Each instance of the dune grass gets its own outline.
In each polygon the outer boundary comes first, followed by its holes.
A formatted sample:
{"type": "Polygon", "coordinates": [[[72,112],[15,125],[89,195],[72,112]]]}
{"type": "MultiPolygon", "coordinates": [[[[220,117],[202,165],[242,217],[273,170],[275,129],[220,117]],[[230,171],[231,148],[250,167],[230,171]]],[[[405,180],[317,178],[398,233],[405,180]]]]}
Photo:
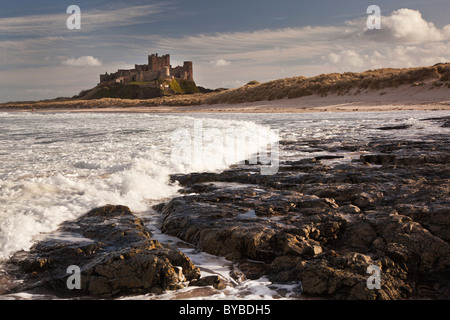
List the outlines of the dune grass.
{"type": "Polygon", "coordinates": [[[228,103],[236,103],[253,102],[267,100],[275,100],[287,98],[292,99],[312,95],[326,96],[330,94],[344,95],[359,94],[365,90],[381,90],[387,88],[395,88],[404,85],[416,86],[425,81],[430,79],[449,86],[450,76],[450,63],[428,67],[401,69],[386,68],[366,71],[362,73],[355,73],[351,72],[324,74],[308,78],[301,76],[276,80],[264,83],[252,82],[244,86],[219,93],[205,99],[207,104],[228,103]]]}

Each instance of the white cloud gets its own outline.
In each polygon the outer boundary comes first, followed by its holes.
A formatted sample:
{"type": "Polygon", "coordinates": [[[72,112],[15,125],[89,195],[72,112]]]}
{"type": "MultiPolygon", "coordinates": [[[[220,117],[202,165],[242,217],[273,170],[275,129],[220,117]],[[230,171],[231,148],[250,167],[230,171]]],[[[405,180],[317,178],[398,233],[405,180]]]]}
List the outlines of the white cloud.
{"type": "Polygon", "coordinates": [[[357,48],[349,50],[341,50],[330,53],[322,58],[329,67],[334,66],[339,72],[352,71],[364,71],[369,69],[373,69],[387,67],[402,68],[428,66],[441,62],[446,62],[450,61],[450,42],[435,42],[425,45],[400,45],[379,47],[373,46],[369,47],[357,48]]]}
{"type": "Polygon", "coordinates": [[[367,62],[368,55],[363,55],[356,51],[357,50],[350,49],[352,50],[344,50],[338,53],[333,52],[329,54],[328,59],[334,64],[340,64],[345,63],[346,67],[357,68],[362,68],[367,62]]]}
{"type": "Polygon", "coordinates": [[[64,59],[60,64],[72,67],[78,67],[97,66],[101,66],[102,62],[96,58],[92,56],[81,56],[83,57],[75,58],[69,58],[65,60],[64,59]]]}
{"type": "Polygon", "coordinates": [[[363,36],[376,41],[383,41],[407,44],[416,44],[437,41],[444,41],[450,39],[450,24],[441,29],[437,28],[434,24],[423,19],[422,14],[417,10],[403,8],[392,12],[392,14],[386,17],[382,16],[381,19],[381,30],[366,30],[363,36]]]}
{"type": "Polygon", "coordinates": [[[321,57],[329,67],[335,67],[339,72],[350,71],[361,71],[378,68],[387,67],[401,68],[427,66],[440,62],[450,61],[450,24],[439,29],[431,22],[425,20],[419,11],[408,9],[399,9],[381,18],[381,30],[367,30],[365,20],[359,19],[345,22],[350,29],[346,34],[346,39],[341,39],[340,43],[336,42],[334,50],[321,57]]]}
{"type": "Polygon", "coordinates": [[[231,62],[223,59],[218,59],[216,60],[210,62],[210,63],[217,67],[220,67],[227,66],[231,64],[231,62]]]}
{"type": "Polygon", "coordinates": [[[399,9],[401,10],[394,11],[390,17],[386,18],[384,23],[385,27],[390,30],[394,39],[398,39],[410,42],[438,41],[443,40],[443,36],[440,30],[436,28],[432,22],[428,22],[423,19],[421,14],[418,10],[404,9],[399,9]]]}

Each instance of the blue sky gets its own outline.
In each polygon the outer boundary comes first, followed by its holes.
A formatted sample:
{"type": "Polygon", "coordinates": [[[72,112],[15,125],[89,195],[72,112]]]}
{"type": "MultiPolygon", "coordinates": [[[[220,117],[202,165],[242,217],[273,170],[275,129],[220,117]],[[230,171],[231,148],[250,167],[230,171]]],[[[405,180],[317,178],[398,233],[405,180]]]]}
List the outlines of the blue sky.
{"type": "Polygon", "coordinates": [[[185,59],[194,61],[194,74],[197,84],[211,88],[240,86],[251,80],[265,81],[298,75],[309,76],[330,72],[361,71],[382,67],[409,67],[429,65],[450,60],[450,4],[448,0],[408,1],[399,0],[383,1],[345,0],[341,1],[261,0],[220,1],[206,0],[117,1],[93,0],[85,1],[78,0],[62,1],[0,0],[0,101],[31,100],[74,95],[97,84],[101,73],[145,63],[147,55],[153,53],[170,53],[172,65],[181,64],[185,59]],[[382,9],[382,30],[366,30],[367,7],[374,4],[382,9]],[[69,5],[78,5],[81,9],[81,30],[69,30],[66,26],[67,15],[66,10],[69,5]]]}

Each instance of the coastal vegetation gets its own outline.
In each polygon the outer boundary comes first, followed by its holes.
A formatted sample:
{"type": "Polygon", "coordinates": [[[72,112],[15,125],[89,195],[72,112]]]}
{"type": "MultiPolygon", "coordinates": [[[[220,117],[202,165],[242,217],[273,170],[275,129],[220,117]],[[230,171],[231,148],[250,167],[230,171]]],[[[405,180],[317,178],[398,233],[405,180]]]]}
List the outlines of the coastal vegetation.
{"type": "Polygon", "coordinates": [[[180,80],[162,81],[157,87],[147,83],[133,82],[126,84],[99,85],[92,89],[83,91],[79,95],[69,98],[58,98],[51,100],[19,102],[11,102],[0,104],[0,108],[20,109],[43,108],[94,108],[149,106],[177,106],[227,104],[231,104],[299,98],[316,95],[320,97],[333,96],[356,96],[376,92],[380,95],[386,94],[387,90],[393,90],[403,87],[415,90],[420,87],[424,90],[431,90],[439,88],[450,88],[450,63],[440,63],[430,67],[404,68],[399,69],[389,68],[370,70],[360,73],[351,72],[323,74],[312,77],[297,76],[261,83],[255,80],[250,81],[245,85],[237,88],[212,90],[197,86],[194,81],[180,80]]]}
{"type": "Polygon", "coordinates": [[[349,72],[341,73],[322,74],[317,76],[307,78],[301,76],[275,80],[259,84],[252,81],[241,87],[225,91],[205,99],[205,103],[209,104],[224,103],[239,103],[260,101],[267,100],[291,99],[305,97],[303,96],[318,95],[324,97],[328,95],[355,95],[360,94],[364,91],[373,91],[402,86],[411,86],[424,85],[427,81],[436,82],[442,86],[446,86],[450,88],[450,62],[429,67],[399,69],[389,68],[370,70],[360,73],[349,72]]]}

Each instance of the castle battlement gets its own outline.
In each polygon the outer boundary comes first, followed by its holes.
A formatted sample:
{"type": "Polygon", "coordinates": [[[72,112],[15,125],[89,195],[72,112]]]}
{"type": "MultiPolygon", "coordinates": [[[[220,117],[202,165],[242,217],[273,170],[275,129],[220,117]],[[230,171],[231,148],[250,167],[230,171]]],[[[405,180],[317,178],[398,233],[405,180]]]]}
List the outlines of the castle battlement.
{"type": "Polygon", "coordinates": [[[157,53],[148,56],[148,64],[144,65],[135,65],[135,69],[125,70],[118,70],[117,72],[109,74],[107,73],[100,75],[100,83],[114,81],[119,83],[140,82],[159,80],[168,80],[173,79],[194,81],[193,74],[193,65],[191,61],[185,61],[183,65],[172,68],[170,61],[170,55],[168,54],[159,57],[157,53]]]}

